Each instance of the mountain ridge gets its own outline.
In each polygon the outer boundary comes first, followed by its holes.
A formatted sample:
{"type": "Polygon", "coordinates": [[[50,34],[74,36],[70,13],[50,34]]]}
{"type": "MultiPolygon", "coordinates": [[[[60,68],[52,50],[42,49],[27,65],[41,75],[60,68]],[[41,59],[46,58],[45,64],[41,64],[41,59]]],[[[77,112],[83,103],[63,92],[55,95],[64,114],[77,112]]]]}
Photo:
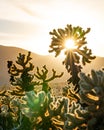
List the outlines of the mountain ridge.
{"type": "MultiPolygon", "coordinates": [[[[36,54],[36,53],[31,52],[32,61],[31,59],[31,61],[35,67],[36,70],[37,65],[41,70],[43,65],[46,65],[48,69],[50,74],[51,74],[51,70],[54,68],[57,72],[59,75],[62,72],[64,72],[64,76],[61,77],[63,78],[57,79],[56,79],[52,82],[59,82],[66,81],[68,79],[69,75],[66,70],[64,65],[62,65],[62,63],[63,59],[59,57],[55,57],[52,55],[47,55],[45,56],[36,54]]],[[[1,72],[0,77],[0,86],[3,85],[8,85],[9,83],[9,76],[7,66],[7,61],[10,60],[14,62],[14,64],[16,60],[19,53],[26,54],[26,55],[28,54],[28,50],[20,49],[22,48],[13,47],[9,47],[0,45],[0,74],[1,72]]],[[[91,64],[87,64],[83,69],[82,71],[86,73],[90,73],[90,70],[93,69],[97,70],[102,68],[103,66],[104,68],[104,57],[98,57],[92,61],[91,64]]]]}

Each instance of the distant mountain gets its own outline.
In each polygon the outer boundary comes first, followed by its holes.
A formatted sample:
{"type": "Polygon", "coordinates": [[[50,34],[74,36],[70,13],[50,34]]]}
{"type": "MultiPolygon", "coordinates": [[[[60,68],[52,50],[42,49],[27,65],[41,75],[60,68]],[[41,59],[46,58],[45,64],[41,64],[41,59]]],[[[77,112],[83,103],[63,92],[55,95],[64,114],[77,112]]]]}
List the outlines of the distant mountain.
{"type": "MultiPolygon", "coordinates": [[[[14,61],[15,63],[15,59],[16,60],[19,53],[26,54],[27,56],[28,52],[29,51],[20,48],[12,47],[0,46],[0,86],[4,85],[8,85],[9,83],[9,76],[7,68],[7,61],[10,60],[14,61]]],[[[31,57],[33,58],[31,61],[34,65],[35,66],[34,71],[37,66],[40,68],[42,68],[43,65],[46,65],[49,70],[50,74],[51,74],[51,69],[53,69],[53,67],[56,71],[57,70],[58,75],[60,72],[64,72],[64,76],[63,77],[59,79],[55,79],[54,82],[65,82],[68,78],[69,74],[67,72],[65,68],[62,64],[63,59],[60,57],[55,58],[55,57],[51,55],[45,56],[40,55],[33,53],[31,53],[31,57]]],[[[91,64],[87,64],[82,71],[86,73],[90,73],[90,70],[93,69],[97,70],[103,67],[104,67],[104,57],[98,57],[94,60],[93,60],[91,64]]]]}

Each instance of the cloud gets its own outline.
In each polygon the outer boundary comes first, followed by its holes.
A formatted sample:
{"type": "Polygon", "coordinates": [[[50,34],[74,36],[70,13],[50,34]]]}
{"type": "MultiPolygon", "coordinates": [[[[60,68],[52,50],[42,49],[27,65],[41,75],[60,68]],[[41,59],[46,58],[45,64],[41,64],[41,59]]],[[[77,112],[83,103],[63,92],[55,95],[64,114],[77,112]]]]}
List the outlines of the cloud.
{"type": "Polygon", "coordinates": [[[13,34],[22,35],[28,35],[38,30],[38,27],[39,25],[32,24],[24,22],[14,21],[2,19],[0,19],[0,32],[3,33],[13,34]]]}

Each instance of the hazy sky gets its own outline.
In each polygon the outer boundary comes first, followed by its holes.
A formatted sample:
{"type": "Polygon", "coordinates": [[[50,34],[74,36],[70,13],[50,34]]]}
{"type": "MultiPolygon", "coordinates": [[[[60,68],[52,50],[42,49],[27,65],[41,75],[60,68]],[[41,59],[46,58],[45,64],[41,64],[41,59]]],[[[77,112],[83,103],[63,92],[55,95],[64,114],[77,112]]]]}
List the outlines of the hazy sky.
{"type": "Polygon", "coordinates": [[[91,48],[94,54],[100,56],[104,56],[104,38],[103,40],[104,34],[104,0],[0,0],[0,45],[14,46],[19,47],[30,50],[30,51],[42,54],[44,53],[44,54],[48,53],[51,37],[48,32],[52,31],[55,27],[55,29],[60,28],[64,28],[67,24],[71,24],[74,26],[80,26],[84,28],[85,30],[88,26],[89,27],[91,28],[91,32],[87,35],[87,39],[89,47],[91,48]]]}

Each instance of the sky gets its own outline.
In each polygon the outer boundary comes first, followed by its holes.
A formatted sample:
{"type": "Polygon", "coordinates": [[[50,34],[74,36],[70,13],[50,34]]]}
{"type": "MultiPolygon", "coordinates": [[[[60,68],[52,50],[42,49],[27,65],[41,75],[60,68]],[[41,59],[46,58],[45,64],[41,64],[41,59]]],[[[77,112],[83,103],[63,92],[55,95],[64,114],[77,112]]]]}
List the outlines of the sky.
{"type": "Polygon", "coordinates": [[[46,55],[50,53],[48,53],[50,42],[51,44],[51,37],[48,33],[54,29],[63,28],[65,28],[67,24],[71,24],[74,26],[80,26],[85,30],[90,27],[91,29],[90,33],[87,34],[87,38],[88,46],[96,56],[103,56],[104,58],[104,0],[0,0],[0,45],[19,47],[36,53],[42,55],[46,55]]]}

